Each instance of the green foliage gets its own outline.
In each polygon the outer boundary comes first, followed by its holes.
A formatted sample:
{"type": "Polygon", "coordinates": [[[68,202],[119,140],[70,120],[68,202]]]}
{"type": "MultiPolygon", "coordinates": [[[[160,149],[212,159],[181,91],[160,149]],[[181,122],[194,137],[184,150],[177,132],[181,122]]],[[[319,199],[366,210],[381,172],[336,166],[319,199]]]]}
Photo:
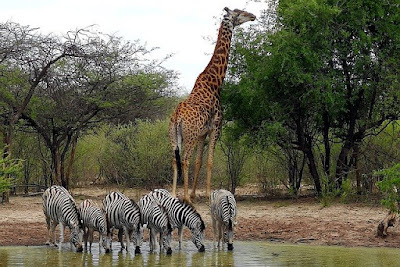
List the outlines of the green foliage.
{"type": "Polygon", "coordinates": [[[12,184],[16,182],[18,178],[20,178],[22,174],[22,162],[19,160],[9,158],[11,157],[7,157],[5,158],[1,157],[0,160],[0,193],[5,192],[9,190],[12,184]]]}
{"type": "Polygon", "coordinates": [[[137,121],[136,125],[132,124],[118,127],[117,129],[111,129],[107,136],[106,145],[100,160],[102,170],[106,178],[110,182],[123,183],[132,186],[143,186],[151,188],[155,186],[171,182],[171,150],[167,134],[168,124],[168,120],[158,121],[153,122],[147,121],[137,121]]]}
{"type": "MultiPolygon", "coordinates": [[[[354,167],[350,164],[358,155],[352,153],[355,143],[360,144],[365,137],[379,129],[386,118],[394,119],[400,116],[398,93],[399,89],[398,73],[399,65],[400,7],[397,0],[383,1],[359,0],[341,1],[319,0],[284,0],[279,2],[274,30],[270,31],[271,25],[252,29],[239,35],[232,49],[231,72],[223,92],[223,104],[226,111],[224,119],[237,123],[243,133],[258,137],[282,147],[291,146],[307,155],[307,160],[320,168],[317,158],[333,158],[332,151],[325,146],[337,146],[342,157],[335,162],[330,162],[329,172],[319,169],[311,173],[315,181],[322,179],[317,175],[324,173],[328,175],[327,179],[331,181],[340,176],[340,181],[344,180],[354,167]],[[323,135],[326,139],[327,143],[321,142],[323,135]],[[321,155],[311,155],[310,151],[321,155]]],[[[332,186],[327,190],[336,190],[332,186]]]]}
{"type": "Polygon", "coordinates": [[[380,190],[384,195],[383,199],[381,201],[382,205],[391,210],[395,212],[399,212],[400,194],[399,189],[400,191],[400,163],[398,163],[393,166],[389,168],[381,170],[375,172],[375,175],[378,175],[382,177],[382,180],[377,183],[380,190]]]}

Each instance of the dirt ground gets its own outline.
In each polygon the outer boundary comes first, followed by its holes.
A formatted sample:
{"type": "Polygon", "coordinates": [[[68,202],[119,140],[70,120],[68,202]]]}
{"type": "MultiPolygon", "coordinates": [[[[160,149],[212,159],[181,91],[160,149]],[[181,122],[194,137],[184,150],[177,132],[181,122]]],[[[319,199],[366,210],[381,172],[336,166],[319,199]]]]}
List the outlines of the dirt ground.
{"type": "MultiPolygon", "coordinates": [[[[322,207],[321,203],[313,197],[304,198],[287,200],[242,200],[238,199],[238,224],[235,230],[235,240],[257,240],[292,243],[306,243],[320,245],[359,246],[374,247],[400,247],[400,231],[396,223],[394,227],[390,227],[386,238],[375,237],[378,223],[386,216],[387,211],[378,204],[352,203],[347,204],[333,203],[326,207],[322,207]]],[[[42,210],[41,195],[32,197],[11,196],[9,204],[0,204],[0,246],[17,245],[42,245],[46,242],[47,231],[42,210]]],[[[73,189],[72,193],[78,204],[85,198],[90,198],[101,204],[102,199],[111,189],[92,187],[83,189],[73,189]]],[[[209,207],[205,201],[199,201],[193,204],[202,216],[206,224],[206,239],[212,240],[212,231],[209,207]]],[[[124,190],[125,194],[135,200],[148,191],[124,190]]],[[[185,228],[184,233],[185,238],[190,239],[190,232],[185,228]]],[[[174,240],[178,237],[174,231],[174,240]]]]}

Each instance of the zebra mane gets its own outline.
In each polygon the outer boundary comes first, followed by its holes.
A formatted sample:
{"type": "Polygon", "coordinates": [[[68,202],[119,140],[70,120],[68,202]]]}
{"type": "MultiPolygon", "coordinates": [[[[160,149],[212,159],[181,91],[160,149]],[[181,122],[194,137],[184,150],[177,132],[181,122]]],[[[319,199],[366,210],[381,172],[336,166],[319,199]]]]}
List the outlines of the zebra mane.
{"type": "Polygon", "coordinates": [[[79,228],[83,228],[83,224],[82,217],[81,213],[75,202],[73,198],[69,198],[69,200],[78,217],[77,216],[78,224],[79,228]]]}
{"type": "Polygon", "coordinates": [[[196,208],[193,206],[193,204],[184,199],[177,198],[179,202],[180,203],[186,206],[188,206],[192,208],[193,210],[197,212],[196,208]]]}

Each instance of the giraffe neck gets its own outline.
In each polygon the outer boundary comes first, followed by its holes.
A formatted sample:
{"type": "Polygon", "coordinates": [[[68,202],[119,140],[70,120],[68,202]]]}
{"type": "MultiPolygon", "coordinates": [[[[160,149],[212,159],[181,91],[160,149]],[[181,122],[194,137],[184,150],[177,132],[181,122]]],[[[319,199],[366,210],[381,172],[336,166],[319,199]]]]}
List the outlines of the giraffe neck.
{"type": "MultiPolygon", "coordinates": [[[[210,90],[219,95],[224,79],[226,72],[228,61],[231,42],[233,27],[232,21],[227,18],[224,18],[219,29],[219,32],[213,55],[209,63],[203,72],[199,76],[196,83],[197,84],[201,81],[205,81],[208,83],[210,90]]],[[[195,86],[194,91],[196,88],[196,84],[195,86]]]]}

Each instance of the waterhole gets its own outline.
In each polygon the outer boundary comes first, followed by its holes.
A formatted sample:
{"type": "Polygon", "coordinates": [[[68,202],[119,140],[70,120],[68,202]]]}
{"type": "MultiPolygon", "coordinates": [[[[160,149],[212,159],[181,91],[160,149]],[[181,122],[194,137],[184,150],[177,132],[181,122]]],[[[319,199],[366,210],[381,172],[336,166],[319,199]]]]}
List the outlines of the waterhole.
{"type": "Polygon", "coordinates": [[[254,266],[397,266],[400,262],[400,250],[391,248],[350,248],[342,247],[282,244],[263,242],[234,241],[234,251],[223,249],[214,249],[211,241],[206,243],[206,252],[197,252],[192,242],[184,242],[181,250],[174,246],[172,255],[158,252],[150,253],[147,242],[143,244],[141,254],[135,255],[132,248],[130,253],[120,251],[118,243],[113,243],[113,252],[106,254],[103,250],[99,252],[98,244],[94,242],[91,252],[78,253],[71,249],[68,243],[63,244],[61,250],[53,247],[40,246],[24,247],[20,246],[0,247],[0,266],[120,266],[176,266],[180,267],[191,266],[243,266],[247,267],[254,266]]]}

